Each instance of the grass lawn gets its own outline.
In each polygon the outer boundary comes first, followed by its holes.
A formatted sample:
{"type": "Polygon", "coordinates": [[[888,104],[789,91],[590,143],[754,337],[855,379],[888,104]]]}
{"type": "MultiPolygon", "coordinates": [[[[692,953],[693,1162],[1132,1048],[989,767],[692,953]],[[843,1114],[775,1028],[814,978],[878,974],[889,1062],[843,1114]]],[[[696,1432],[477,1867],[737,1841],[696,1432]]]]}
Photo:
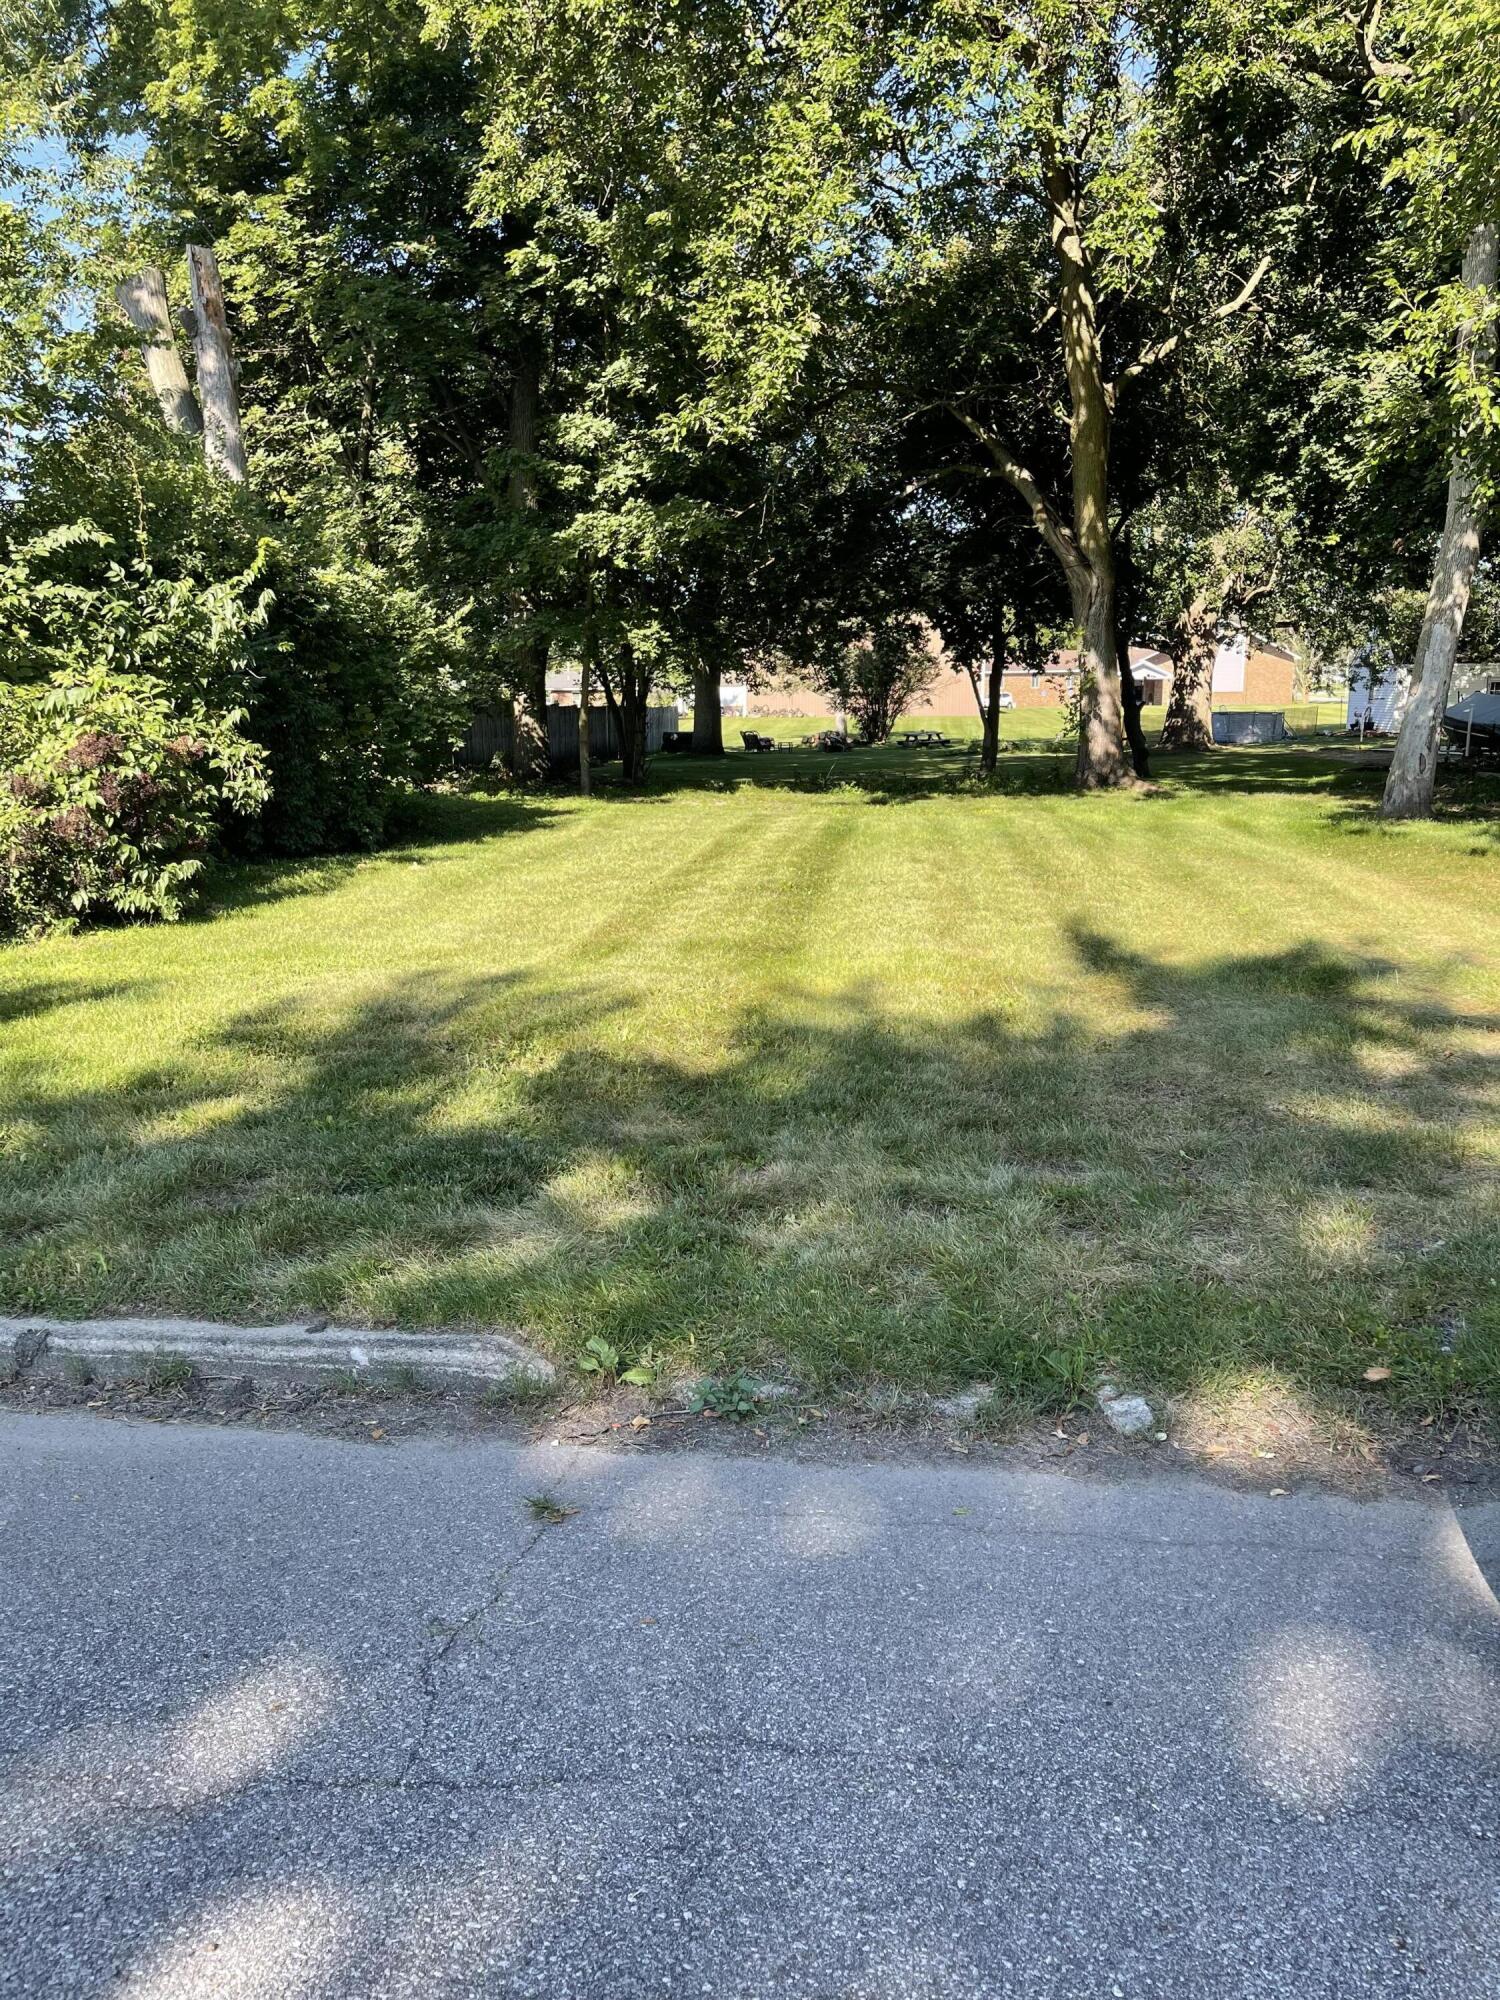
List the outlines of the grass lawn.
{"type": "Polygon", "coordinates": [[[1500,799],[1493,781],[1447,821],[1390,829],[1370,816],[1379,774],[1314,748],[1179,759],[1152,796],[1078,798],[1063,788],[1064,759],[1017,753],[990,792],[975,786],[972,748],[659,761],[644,796],[435,799],[407,847],[364,860],[222,871],[196,919],[173,929],[108,931],[0,952],[0,1304],[72,1314],[131,1307],[242,1317],[319,1311],[371,1322],[511,1324],[566,1359],[593,1333],[702,1369],[789,1370],[810,1383],[992,1381],[1003,1395],[1042,1400],[1104,1360],[1141,1387],[1189,1388],[1276,1369],[1297,1386],[1343,1390],[1379,1362],[1410,1410],[1500,1393],[1500,799]]]}
{"type": "MultiPolygon", "coordinates": [[[[1059,708],[1017,708],[1003,713],[1001,732],[1002,749],[1027,749],[1067,741],[1065,713],[1059,708]]],[[[833,715],[820,717],[753,716],[743,720],[725,715],[723,725],[725,744],[739,750],[741,729],[747,728],[793,746],[803,737],[834,725],[833,715]]],[[[1313,733],[1342,734],[1347,709],[1344,701],[1296,704],[1285,709],[1288,728],[1299,736],[1313,733]]],[[[953,716],[910,716],[897,724],[897,730],[938,729],[961,743],[978,742],[983,732],[977,713],[973,709],[953,716]]],[[[1165,710],[1158,708],[1144,710],[1143,719],[1148,741],[1156,741],[1165,710]]],[[[691,728],[691,708],[682,714],[682,727],[691,728]]],[[[1219,703],[1225,709],[1244,708],[1247,704],[1219,703]]]]}

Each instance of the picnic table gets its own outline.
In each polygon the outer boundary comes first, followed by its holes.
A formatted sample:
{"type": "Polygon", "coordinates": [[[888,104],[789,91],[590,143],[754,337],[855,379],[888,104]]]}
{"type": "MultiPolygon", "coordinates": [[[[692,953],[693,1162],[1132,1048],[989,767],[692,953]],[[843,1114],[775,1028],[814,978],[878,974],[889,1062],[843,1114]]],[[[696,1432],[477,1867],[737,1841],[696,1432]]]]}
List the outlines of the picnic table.
{"type": "Polygon", "coordinates": [[[949,739],[945,734],[939,731],[918,729],[901,733],[897,740],[904,744],[918,746],[945,746],[949,739]]]}

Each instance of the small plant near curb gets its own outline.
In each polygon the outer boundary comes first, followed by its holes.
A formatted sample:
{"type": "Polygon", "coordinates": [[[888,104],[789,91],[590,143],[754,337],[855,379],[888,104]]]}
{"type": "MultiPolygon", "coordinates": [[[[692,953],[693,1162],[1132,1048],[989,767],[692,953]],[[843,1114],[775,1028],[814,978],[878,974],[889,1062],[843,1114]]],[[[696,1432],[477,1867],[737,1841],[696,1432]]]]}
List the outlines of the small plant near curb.
{"type": "Polygon", "coordinates": [[[707,1377],[699,1382],[689,1406],[693,1413],[740,1422],[747,1421],[757,1414],[758,1402],[754,1383],[741,1371],[725,1377],[707,1377]]]}
{"type": "Polygon", "coordinates": [[[1050,1350],[1043,1355],[1044,1364],[1065,1398],[1065,1407],[1070,1409],[1085,1400],[1098,1365],[1098,1356],[1088,1345],[1076,1344],[1067,1347],[1050,1350]]]}
{"type": "Polygon", "coordinates": [[[388,1392],[398,1394],[413,1394],[421,1392],[426,1385],[419,1371],[409,1365],[401,1364],[385,1370],[383,1385],[388,1392]]]}
{"type": "Polygon", "coordinates": [[[526,1497],[526,1504],[532,1519],[543,1525],[559,1525],[580,1512],[577,1508],[567,1506],[551,1494],[542,1493],[526,1497]]]}
{"type": "Polygon", "coordinates": [[[180,1392],[189,1386],[195,1378],[196,1371],[193,1362],[185,1355],[161,1350],[138,1356],[136,1362],[142,1383],[150,1393],[157,1394],[180,1392]]]}
{"type": "Polygon", "coordinates": [[[93,1368],[89,1361],[81,1355],[69,1355],[64,1358],[63,1370],[65,1379],[72,1387],[88,1387],[94,1380],[93,1368]]]}
{"type": "Polygon", "coordinates": [[[666,1357],[659,1354],[653,1344],[647,1344],[630,1368],[619,1377],[623,1383],[648,1389],[655,1389],[667,1373],[668,1365],[666,1357]]]}
{"type": "Polygon", "coordinates": [[[600,1387],[608,1389],[619,1383],[648,1387],[653,1384],[660,1369],[649,1347],[638,1361],[622,1371],[620,1350],[600,1336],[594,1335],[587,1340],[577,1363],[581,1372],[596,1379],[600,1387]]]}

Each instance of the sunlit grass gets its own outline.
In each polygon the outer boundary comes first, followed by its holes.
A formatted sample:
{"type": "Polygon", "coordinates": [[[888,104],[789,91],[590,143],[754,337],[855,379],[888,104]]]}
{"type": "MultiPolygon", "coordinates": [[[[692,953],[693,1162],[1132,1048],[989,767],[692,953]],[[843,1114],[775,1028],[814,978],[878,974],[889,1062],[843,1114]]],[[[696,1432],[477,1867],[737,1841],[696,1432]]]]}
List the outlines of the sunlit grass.
{"type": "MultiPolygon", "coordinates": [[[[1065,708],[1019,706],[1002,712],[1000,738],[1003,749],[1067,741],[1072,733],[1065,708]]],[[[795,744],[805,737],[835,725],[832,714],[814,717],[762,715],[739,718],[725,715],[723,726],[725,744],[739,747],[743,729],[774,738],[778,743],[795,744]]],[[[903,718],[896,725],[897,739],[913,731],[938,730],[959,744],[977,744],[983,731],[976,707],[950,715],[916,715],[903,718]]],[[[1289,730],[1297,734],[1334,733],[1343,729],[1347,703],[1338,701],[1296,703],[1284,710],[1289,730]]],[[[1166,710],[1160,706],[1143,711],[1143,726],[1149,740],[1155,741],[1166,710]]],[[[1223,702],[1214,704],[1229,710],[1255,708],[1255,704],[1223,702]]],[[[691,710],[683,713],[682,727],[691,727],[691,710]]]]}
{"type": "Polygon", "coordinates": [[[1378,1361],[1412,1409],[1500,1391],[1499,841],[1482,792],[1472,817],[1388,830],[1369,816],[1371,774],[1308,754],[1246,753],[1177,763],[1158,795],[1078,799],[1061,786],[1062,760],[1021,753],[988,791],[958,749],[660,762],[644,797],[436,800],[410,846],[362,862],[224,872],[200,919],[175,929],[106,932],[0,953],[0,1295],[6,1307],[78,1313],[124,1308],[517,1326],[565,1361],[598,1333],[629,1357],[647,1345],[697,1368],[790,1371],[811,1382],[992,1382],[1003,1395],[1056,1396],[1059,1355],[1081,1354],[1142,1384],[1185,1390],[1243,1369],[1342,1391],[1378,1361]]]}

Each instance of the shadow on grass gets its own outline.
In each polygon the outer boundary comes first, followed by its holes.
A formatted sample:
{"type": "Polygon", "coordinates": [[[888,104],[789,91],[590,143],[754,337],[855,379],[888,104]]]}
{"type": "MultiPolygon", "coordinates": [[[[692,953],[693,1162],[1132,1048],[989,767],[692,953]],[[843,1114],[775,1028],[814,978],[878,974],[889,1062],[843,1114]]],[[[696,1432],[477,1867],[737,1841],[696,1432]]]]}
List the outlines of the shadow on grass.
{"type": "Polygon", "coordinates": [[[723,759],[663,756],[653,759],[645,786],[630,788],[612,776],[597,787],[596,796],[610,803],[634,803],[684,791],[724,794],[755,790],[862,797],[868,803],[882,805],[909,803],[928,797],[986,794],[1062,793],[1068,789],[1073,753],[1036,745],[1005,753],[993,780],[982,779],[978,769],[978,742],[908,750],[893,746],[859,747],[840,753],[800,748],[752,755],[731,750],[723,759]]]}
{"type": "Polygon", "coordinates": [[[300,856],[261,861],[217,861],[206,871],[201,895],[188,914],[187,921],[208,921],[225,911],[255,907],[332,889],[373,860],[416,860],[429,848],[502,839],[544,829],[557,818],[557,807],[545,797],[475,793],[414,794],[404,805],[390,841],[377,848],[349,854],[300,856]]]}
{"type": "MultiPolygon", "coordinates": [[[[1465,829],[1475,838],[1469,853],[1483,856],[1500,846],[1500,768],[1448,766],[1439,769],[1431,823],[1465,829]]],[[[1363,798],[1351,799],[1335,817],[1335,823],[1346,833],[1399,835],[1400,824],[1383,821],[1378,814],[1385,773],[1380,772],[1363,798]]]]}
{"type": "Polygon", "coordinates": [[[1499,1019],[1405,997],[1390,965],[1306,944],[1293,951],[1170,965],[1080,931],[1069,1003],[1029,1029],[997,1009],[917,1022],[852,989],[837,997],[785,991],[774,1005],[724,1019],[711,1058],[663,1052],[643,996],[609,984],[551,987],[520,975],[392,984],[378,1002],[330,1018],[292,1001],[257,1007],[120,1086],[69,1095],[20,1079],[4,1112],[13,1142],[0,1163],[0,1290],[11,1305],[78,1313],[133,1304],[244,1316],[317,1310],[377,1322],[517,1325],[565,1356],[599,1333],[630,1355],[649,1347],[697,1366],[784,1367],[811,1381],[983,1379],[1021,1397],[1055,1397],[1068,1374],[1110,1363],[1145,1383],[1187,1389],[1234,1371],[1279,1369],[1306,1385],[1351,1389],[1372,1362],[1393,1367],[1393,1393],[1421,1405],[1500,1391],[1500,1199],[1483,1120],[1493,1116],[1499,1019]]]}
{"type": "Polygon", "coordinates": [[[0,1025],[12,1021],[33,1021],[53,1011],[86,1005],[91,1002],[132,996],[139,997],[156,989],[158,981],[120,979],[109,981],[73,981],[59,980],[33,981],[0,989],[0,1025]]]}
{"type": "MultiPolygon", "coordinates": [[[[732,751],[723,759],[657,757],[643,786],[629,788],[612,776],[597,786],[597,797],[612,803],[636,803],[680,791],[720,793],[760,790],[862,797],[871,804],[900,804],[937,796],[1083,796],[1073,785],[1074,748],[1028,743],[1004,750],[993,779],[980,776],[977,742],[908,750],[888,745],[840,753],[797,749],[752,755],[732,751]]],[[[1173,754],[1152,753],[1152,777],[1160,798],[1175,794],[1300,796],[1341,801],[1348,809],[1341,822],[1352,828],[1373,820],[1384,781],[1384,768],[1361,762],[1332,745],[1311,743],[1173,754]]],[[[1440,785],[1438,817],[1475,820],[1487,835],[1500,820],[1500,777],[1446,772],[1440,785]]]]}

